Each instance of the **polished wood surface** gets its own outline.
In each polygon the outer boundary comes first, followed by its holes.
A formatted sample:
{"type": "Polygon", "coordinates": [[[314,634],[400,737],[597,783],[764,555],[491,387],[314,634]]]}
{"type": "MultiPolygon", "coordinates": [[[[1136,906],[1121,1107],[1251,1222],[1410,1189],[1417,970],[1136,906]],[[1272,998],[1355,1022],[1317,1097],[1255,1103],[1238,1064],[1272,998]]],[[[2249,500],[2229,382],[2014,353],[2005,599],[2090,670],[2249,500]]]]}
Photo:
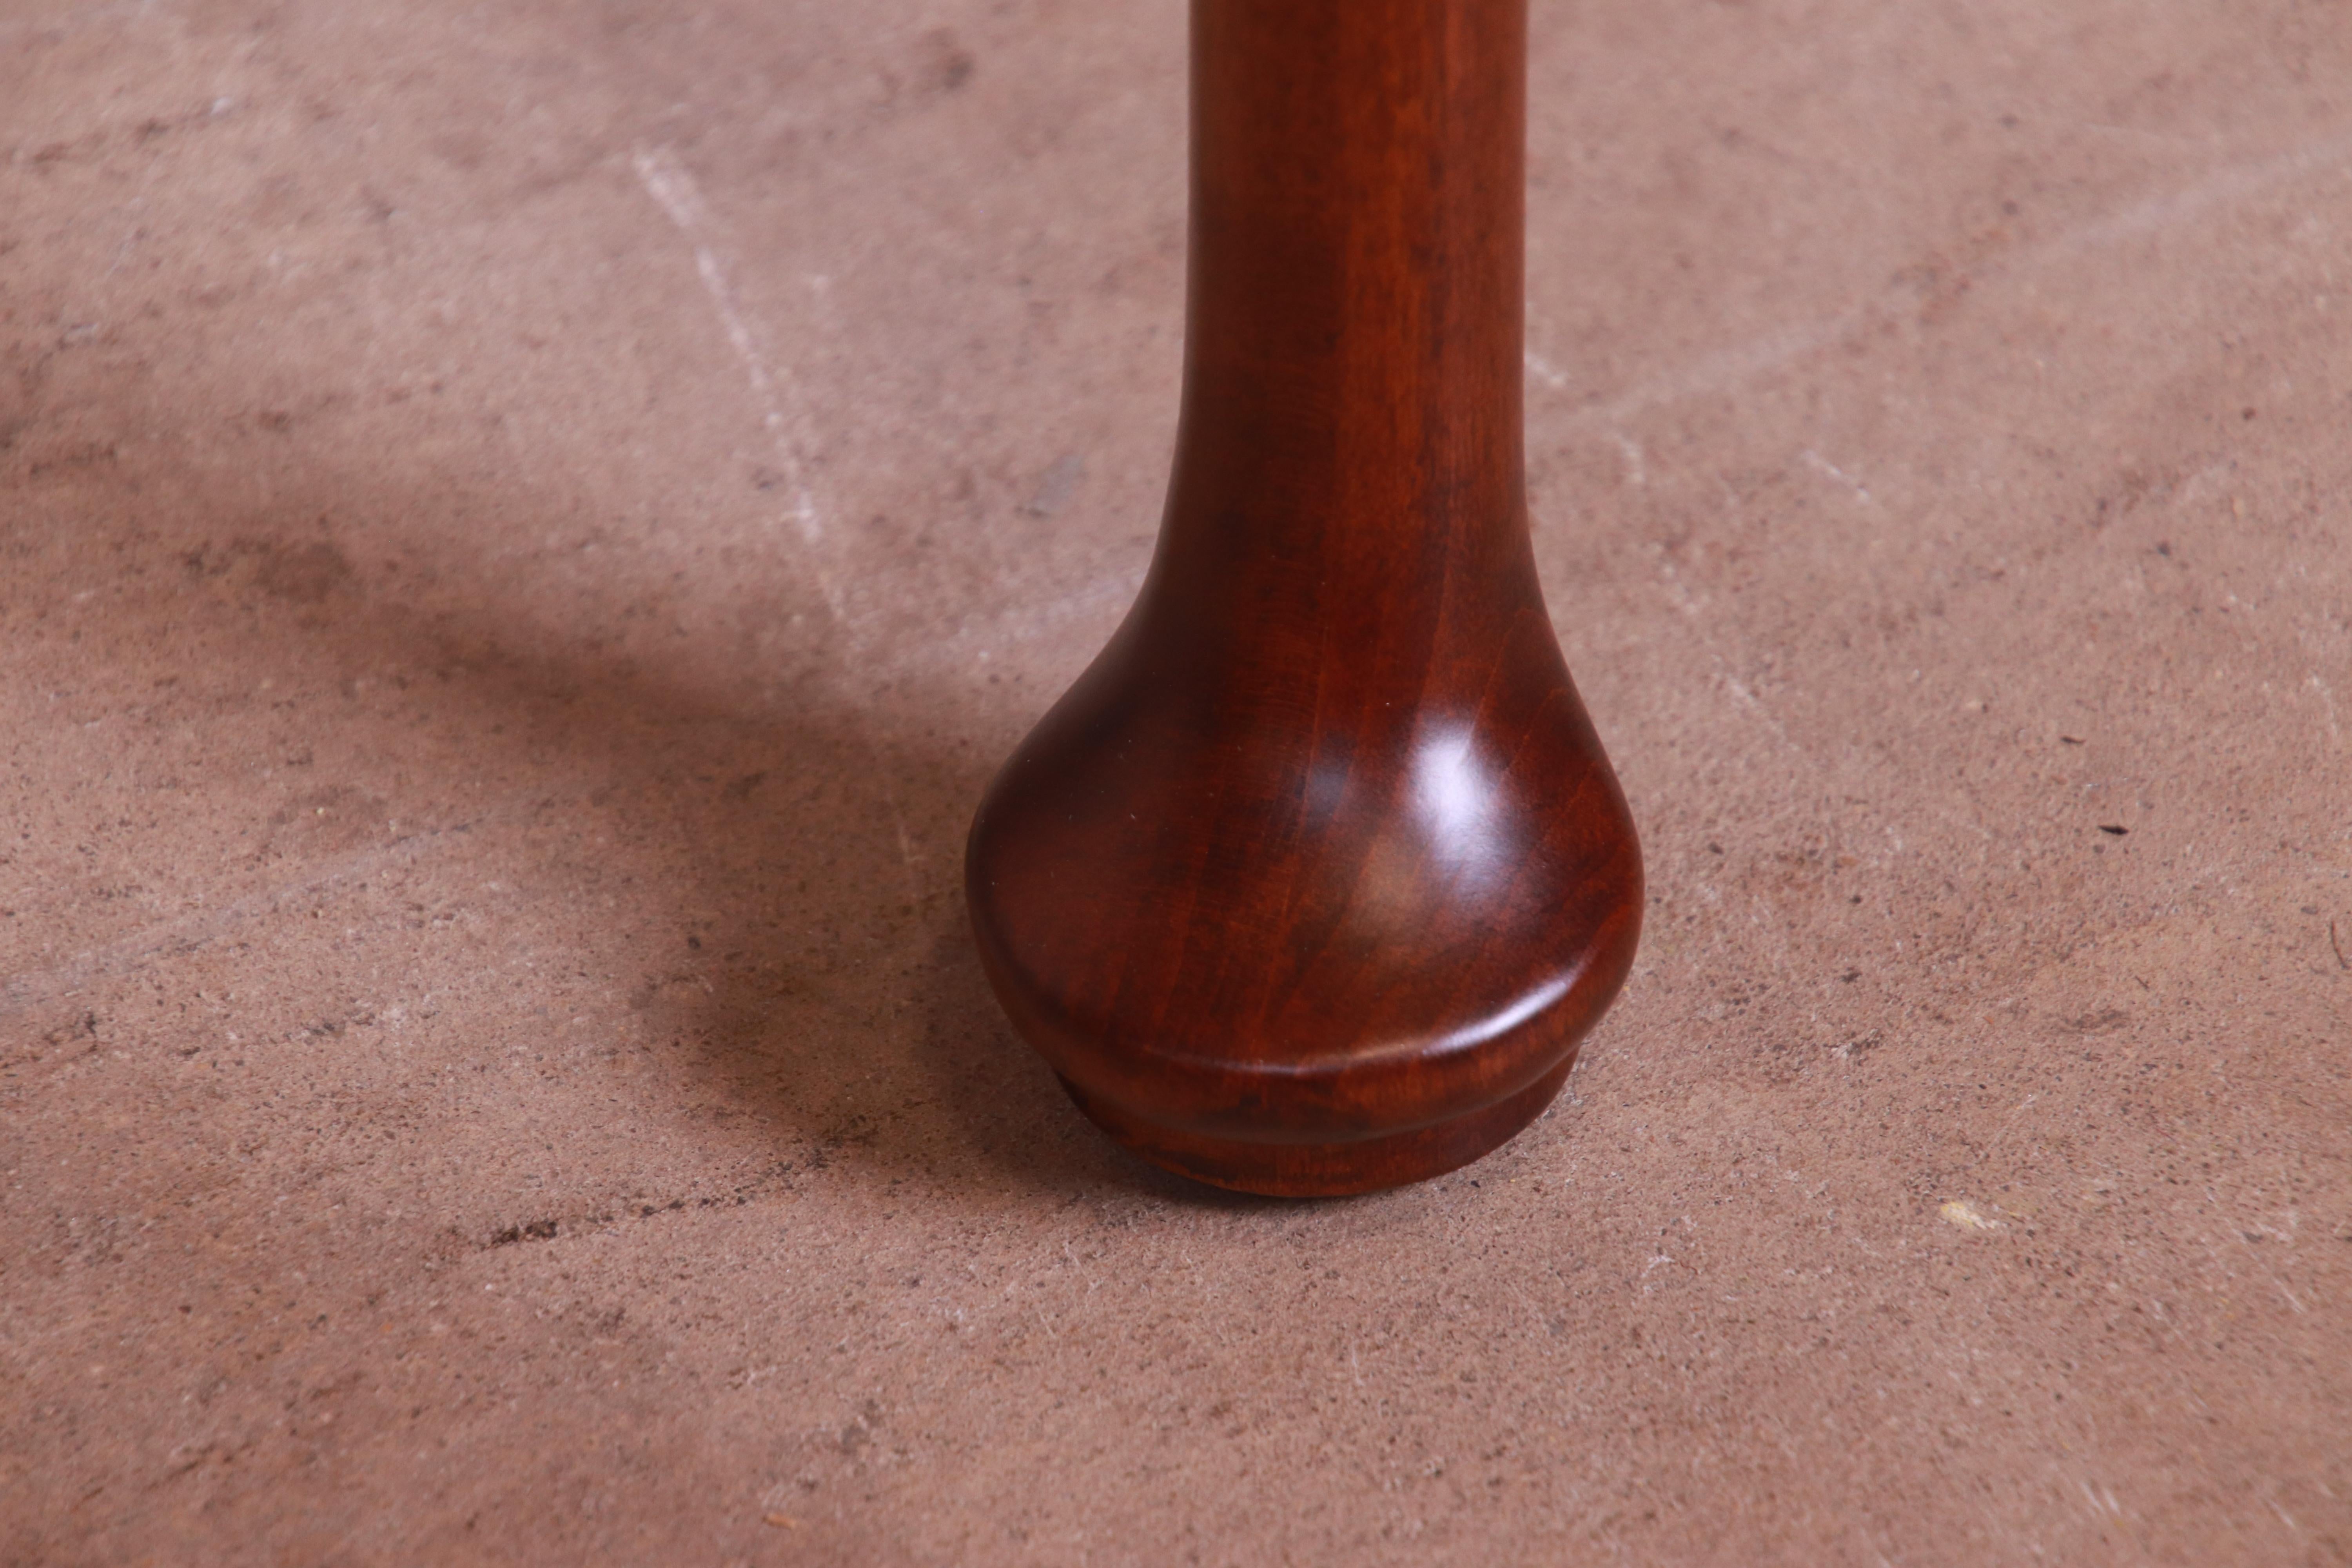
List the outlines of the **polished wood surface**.
{"type": "Polygon", "coordinates": [[[1173,477],[1157,554],[1136,605],[1107,647],[1007,762],[978,811],[968,848],[967,891],[982,963],[1007,1013],[1097,1123],[1148,1159],[1205,1182],[1274,1194],[1347,1194],[1421,1179],[1475,1159],[1515,1134],[1549,1103],[1632,963],[1643,901],[1638,847],[1623,799],[1571,682],[1541,598],[1526,521],[1521,437],[1525,0],[1196,0],[1193,10],[1192,228],[1184,395],[1173,477]]]}

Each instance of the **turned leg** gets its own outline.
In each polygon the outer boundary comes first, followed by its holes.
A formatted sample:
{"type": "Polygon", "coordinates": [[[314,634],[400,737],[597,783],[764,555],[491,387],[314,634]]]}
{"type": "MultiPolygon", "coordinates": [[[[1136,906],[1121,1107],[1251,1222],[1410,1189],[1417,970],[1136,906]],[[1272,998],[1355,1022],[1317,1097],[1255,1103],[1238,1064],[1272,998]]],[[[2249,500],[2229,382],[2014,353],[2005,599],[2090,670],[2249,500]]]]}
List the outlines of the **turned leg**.
{"type": "Polygon", "coordinates": [[[1625,805],[1559,654],[1534,571],[1524,500],[1521,415],[1526,0],[1195,0],[1192,20],[1192,190],[1185,383],[1178,449],[1158,552],[1138,602],[1103,652],[1006,763],[972,826],[967,889],[982,963],[1009,1016],[1097,1123],[1147,1158],[1201,1180],[1269,1194],[1345,1194],[1419,1179],[1474,1160],[1513,1135],[1548,1104],[1631,965],[1643,906],[1639,851],[1625,805]]]}

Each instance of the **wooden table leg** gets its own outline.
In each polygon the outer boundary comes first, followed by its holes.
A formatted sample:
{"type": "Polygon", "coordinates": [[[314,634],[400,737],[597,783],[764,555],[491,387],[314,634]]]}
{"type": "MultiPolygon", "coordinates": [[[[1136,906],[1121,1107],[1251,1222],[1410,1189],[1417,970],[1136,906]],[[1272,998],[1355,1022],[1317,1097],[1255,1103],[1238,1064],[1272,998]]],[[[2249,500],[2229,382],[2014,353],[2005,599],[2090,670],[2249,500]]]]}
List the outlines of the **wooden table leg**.
{"type": "Polygon", "coordinates": [[[1639,850],[1626,805],[1559,655],[1535,573],[1525,509],[1521,423],[1526,0],[1195,0],[1192,16],[1192,195],[1185,390],[1173,478],[1155,560],[1136,605],[1108,647],[1007,762],[975,817],[967,857],[967,892],[983,964],[1008,1014],[1093,1120],[1145,1157],[1200,1180],[1266,1194],[1343,1194],[1413,1181],[1472,1161],[1512,1136],[1549,1103],[1632,963],[1643,902],[1639,850]]]}

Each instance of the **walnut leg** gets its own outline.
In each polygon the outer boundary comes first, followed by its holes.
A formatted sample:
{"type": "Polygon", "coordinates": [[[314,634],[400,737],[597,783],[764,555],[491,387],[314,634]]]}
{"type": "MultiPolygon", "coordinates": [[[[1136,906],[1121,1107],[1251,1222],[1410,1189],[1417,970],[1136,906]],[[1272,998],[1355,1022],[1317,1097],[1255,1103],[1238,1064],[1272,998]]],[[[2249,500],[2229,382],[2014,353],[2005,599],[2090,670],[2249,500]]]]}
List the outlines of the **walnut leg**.
{"type": "Polygon", "coordinates": [[[1097,1124],[1149,1159],[1209,1183],[1285,1195],[1358,1192],[1431,1176],[1488,1152],[1541,1112],[1631,966],[1643,898],[1633,822],[1559,653],[1536,578],[1525,511],[1521,424],[1526,0],[1195,0],[1192,19],[1192,197],[1185,390],[1173,478],[1153,567],[1122,628],[1003,767],[973,823],[966,887],[982,959],[1006,1012],[1097,1124]]]}

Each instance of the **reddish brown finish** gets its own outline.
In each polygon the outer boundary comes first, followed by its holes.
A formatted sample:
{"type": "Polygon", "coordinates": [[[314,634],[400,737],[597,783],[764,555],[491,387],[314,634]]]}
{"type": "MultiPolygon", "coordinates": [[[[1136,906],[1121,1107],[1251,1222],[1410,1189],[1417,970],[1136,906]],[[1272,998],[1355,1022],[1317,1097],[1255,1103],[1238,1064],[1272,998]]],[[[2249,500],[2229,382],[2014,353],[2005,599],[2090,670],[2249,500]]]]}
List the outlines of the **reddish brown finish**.
{"type": "Polygon", "coordinates": [[[1643,904],[1638,847],[1623,801],[1562,661],[1536,581],[1525,510],[1520,431],[1525,0],[1195,0],[1192,226],[1184,406],[1168,509],[1151,573],[1124,626],[1001,772],[972,826],[967,889],[983,964],[1010,1016],[1098,1124],[1146,1157],[1200,1180],[1267,1194],[1342,1194],[1414,1181],[1475,1160],[1513,1135],[1548,1104],[1631,963],[1643,904]]]}

